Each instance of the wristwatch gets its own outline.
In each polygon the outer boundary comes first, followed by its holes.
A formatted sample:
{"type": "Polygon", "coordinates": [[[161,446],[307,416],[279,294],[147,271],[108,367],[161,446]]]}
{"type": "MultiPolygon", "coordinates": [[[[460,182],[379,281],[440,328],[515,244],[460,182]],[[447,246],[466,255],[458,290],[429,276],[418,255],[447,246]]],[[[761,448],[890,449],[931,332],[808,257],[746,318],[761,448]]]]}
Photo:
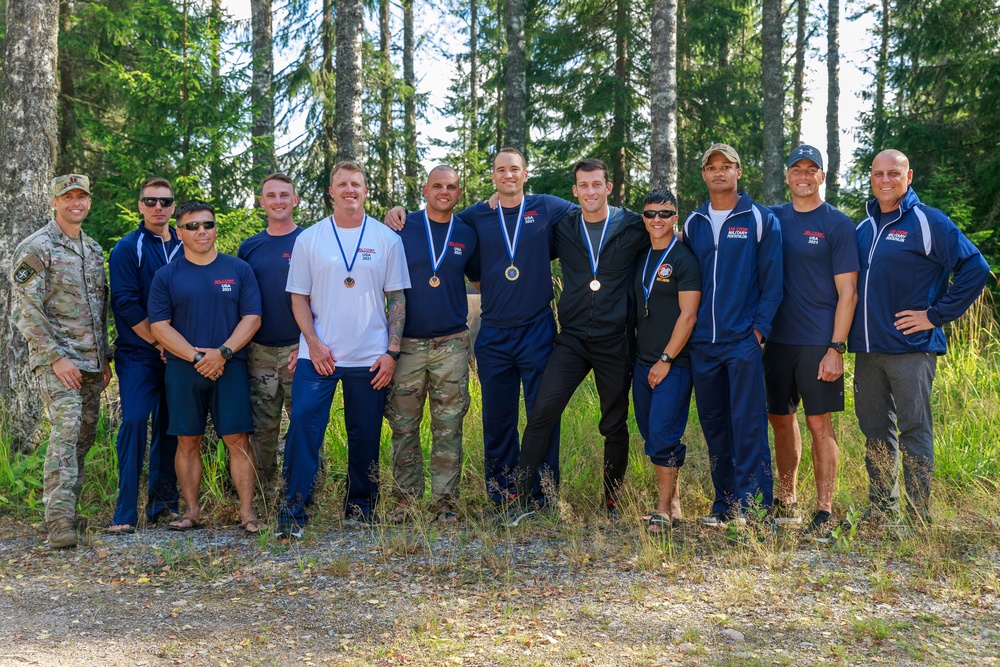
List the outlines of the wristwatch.
{"type": "Polygon", "coordinates": [[[194,355],[193,359],[193,363],[197,363],[203,359],[206,353],[202,352],[198,352],[194,355]]]}
{"type": "Polygon", "coordinates": [[[394,361],[398,361],[399,357],[401,356],[401,352],[399,351],[387,350],[386,353],[387,354],[392,357],[394,361]]]}
{"type": "Polygon", "coordinates": [[[847,352],[847,346],[845,342],[832,342],[827,346],[842,355],[847,352]]]}
{"type": "Polygon", "coordinates": [[[672,364],[674,360],[670,355],[664,352],[664,353],[660,355],[660,359],[663,363],[672,364]]]}
{"type": "Polygon", "coordinates": [[[218,348],[223,358],[227,361],[231,359],[233,355],[233,351],[225,345],[223,345],[218,348]]]}

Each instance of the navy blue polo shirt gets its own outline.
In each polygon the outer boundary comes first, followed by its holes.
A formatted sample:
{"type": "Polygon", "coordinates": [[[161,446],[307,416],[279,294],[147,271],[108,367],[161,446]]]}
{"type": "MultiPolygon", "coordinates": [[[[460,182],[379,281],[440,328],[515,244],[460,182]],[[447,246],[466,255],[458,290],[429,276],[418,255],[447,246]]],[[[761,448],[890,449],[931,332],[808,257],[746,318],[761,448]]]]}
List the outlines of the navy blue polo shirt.
{"type": "Polygon", "coordinates": [[[291,233],[275,237],[264,230],[243,241],[236,256],[251,265],[259,287],[263,314],[261,325],[252,340],[258,344],[273,347],[291,346],[299,342],[300,330],[294,318],[291,305],[291,294],[286,291],[287,276],[295,241],[303,229],[297,226],[291,233]]]}
{"type": "MultiPolygon", "coordinates": [[[[148,313],[150,324],[169,320],[172,325],[192,346],[206,348],[219,347],[229,338],[244,315],[262,315],[260,294],[256,279],[251,268],[246,262],[220,252],[213,262],[204,266],[194,264],[182,257],[159,269],[154,276],[150,291],[148,313]]],[[[246,347],[233,354],[235,359],[246,359],[246,347]]],[[[179,359],[174,355],[166,352],[167,359],[179,359]]]]}
{"type": "MultiPolygon", "coordinates": [[[[484,202],[480,202],[462,211],[459,216],[476,230],[478,236],[482,300],[482,323],[497,328],[519,327],[535,322],[549,309],[553,294],[550,262],[553,258],[555,223],[577,208],[574,204],[550,195],[538,194],[525,196],[524,216],[514,262],[520,274],[517,280],[511,282],[504,275],[511,263],[497,211],[492,209],[484,202]]],[[[509,238],[513,241],[519,209],[501,207],[509,238]]]]}
{"type": "Polygon", "coordinates": [[[779,220],[782,234],[783,270],[783,297],[773,321],[769,340],[778,343],[802,345],[827,345],[831,342],[838,296],[834,275],[859,271],[859,261],[855,228],[849,218],[825,201],[821,206],[811,212],[797,212],[791,203],[771,208],[779,220]]]}
{"type": "MultiPolygon", "coordinates": [[[[427,237],[424,210],[407,214],[405,227],[398,233],[403,243],[412,288],[405,289],[406,313],[403,336],[407,338],[433,338],[457,333],[467,329],[468,304],[465,280],[465,274],[474,282],[479,280],[478,263],[474,259],[478,244],[475,230],[456,216],[441,264],[436,273],[440,282],[437,288],[430,286],[433,263],[427,237]]],[[[434,254],[439,256],[445,246],[449,224],[430,220],[434,254]]]]}

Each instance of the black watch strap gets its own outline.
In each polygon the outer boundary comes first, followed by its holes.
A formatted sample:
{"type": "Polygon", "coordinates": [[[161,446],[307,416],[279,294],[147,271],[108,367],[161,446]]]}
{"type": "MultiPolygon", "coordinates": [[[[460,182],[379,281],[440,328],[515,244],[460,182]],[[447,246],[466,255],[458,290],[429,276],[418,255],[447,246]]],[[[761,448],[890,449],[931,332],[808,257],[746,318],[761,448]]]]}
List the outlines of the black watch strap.
{"type": "Polygon", "coordinates": [[[197,363],[203,359],[206,353],[198,351],[194,356],[193,359],[193,363],[197,363]]]}
{"type": "Polygon", "coordinates": [[[847,346],[845,342],[832,342],[827,346],[840,354],[844,354],[847,350],[847,346]]]}
{"type": "Polygon", "coordinates": [[[664,363],[672,364],[674,360],[668,353],[665,352],[660,355],[660,360],[664,363]]]}
{"type": "Polygon", "coordinates": [[[402,352],[398,351],[387,350],[386,353],[387,354],[393,358],[393,359],[398,361],[399,358],[402,352]]]}
{"type": "Polygon", "coordinates": [[[233,357],[233,351],[225,345],[222,345],[218,348],[223,358],[228,361],[233,357]]]}

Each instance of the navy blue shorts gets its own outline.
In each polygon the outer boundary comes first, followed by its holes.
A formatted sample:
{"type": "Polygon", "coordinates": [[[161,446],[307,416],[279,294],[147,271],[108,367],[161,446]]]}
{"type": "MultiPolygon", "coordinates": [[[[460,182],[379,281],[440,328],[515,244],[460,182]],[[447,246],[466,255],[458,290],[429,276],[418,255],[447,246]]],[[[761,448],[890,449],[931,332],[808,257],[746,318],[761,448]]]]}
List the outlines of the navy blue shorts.
{"type": "Polygon", "coordinates": [[[199,436],[205,433],[207,413],[211,413],[215,430],[220,436],[253,432],[249,382],[245,361],[233,359],[225,364],[223,375],[216,382],[206,378],[196,371],[192,362],[182,360],[168,359],[166,371],[166,389],[169,412],[168,434],[175,436],[199,436]]]}
{"type": "Polygon", "coordinates": [[[844,375],[830,382],[817,379],[819,365],[829,349],[826,345],[799,345],[768,342],[765,346],[763,360],[768,413],[778,415],[795,414],[801,397],[806,416],[844,411],[844,375]]]}

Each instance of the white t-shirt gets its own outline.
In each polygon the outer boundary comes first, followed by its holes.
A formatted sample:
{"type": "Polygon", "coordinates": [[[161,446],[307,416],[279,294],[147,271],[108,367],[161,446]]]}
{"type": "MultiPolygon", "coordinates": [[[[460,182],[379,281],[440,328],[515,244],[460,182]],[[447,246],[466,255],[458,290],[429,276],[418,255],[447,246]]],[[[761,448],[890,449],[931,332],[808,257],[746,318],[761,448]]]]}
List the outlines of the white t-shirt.
{"type": "Polygon", "coordinates": [[[724,210],[720,211],[713,208],[709,205],[709,211],[716,247],[718,247],[722,227],[725,221],[731,213],[733,209],[724,210]]]}
{"type": "MultiPolygon", "coordinates": [[[[368,217],[361,237],[362,228],[336,228],[348,264],[358,247],[357,257],[350,273],[355,282],[350,289],[343,283],[349,274],[333,229],[332,218],[327,218],[304,230],[295,241],[285,291],[309,296],[316,334],[331,350],[338,366],[368,368],[387,350],[388,334],[384,296],[386,292],[401,290],[411,287],[403,245],[400,237],[375,219],[368,217]]],[[[304,335],[300,338],[299,359],[311,359],[304,335]]]]}

